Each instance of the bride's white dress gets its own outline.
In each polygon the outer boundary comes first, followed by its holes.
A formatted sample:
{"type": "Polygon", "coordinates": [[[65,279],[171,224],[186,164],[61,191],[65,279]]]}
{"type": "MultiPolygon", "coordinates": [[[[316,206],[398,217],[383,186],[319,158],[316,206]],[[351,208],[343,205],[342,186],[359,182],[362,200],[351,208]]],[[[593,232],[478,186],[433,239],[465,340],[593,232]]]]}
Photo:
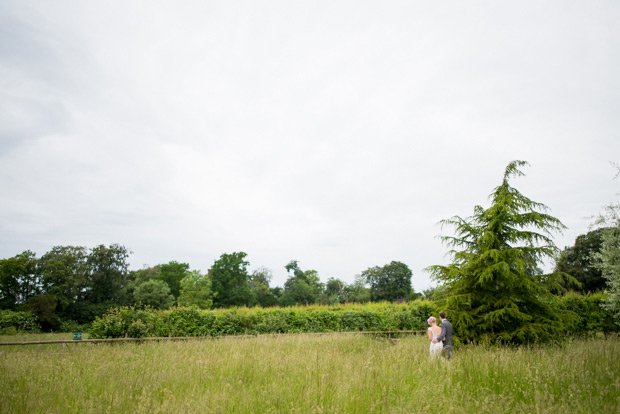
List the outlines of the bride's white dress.
{"type": "MultiPolygon", "coordinates": [[[[443,345],[442,341],[438,341],[437,343],[433,343],[432,340],[431,341],[429,350],[431,357],[435,357],[440,355],[442,351],[443,347],[443,345]]],[[[428,329],[430,331],[431,335],[431,339],[433,339],[437,339],[438,335],[434,333],[430,326],[428,329]]]]}

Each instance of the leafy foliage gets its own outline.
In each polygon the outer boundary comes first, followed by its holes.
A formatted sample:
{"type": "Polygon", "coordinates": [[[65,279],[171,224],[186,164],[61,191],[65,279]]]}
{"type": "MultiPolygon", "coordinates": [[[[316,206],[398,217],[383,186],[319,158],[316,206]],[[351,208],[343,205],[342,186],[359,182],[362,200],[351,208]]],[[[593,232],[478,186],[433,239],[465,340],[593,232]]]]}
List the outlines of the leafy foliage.
{"type": "Polygon", "coordinates": [[[457,216],[441,221],[442,225],[454,226],[456,235],[441,237],[446,244],[460,250],[452,250],[453,262],[446,266],[436,265],[429,268],[433,278],[445,284],[441,303],[444,307],[459,336],[466,341],[481,341],[521,343],[550,341],[560,336],[564,329],[560,313],[550,305],[551,296],[547,288],[548,284],[557,285],[557,275],[543,275],[538,265],[543,259],[553,256],[558,250],[550,237],[551,232],[563,230],[564,226],[558,219],[545,213],[547,207],[524,196],[509,184],[510,177],[523,175],[519,168],[528,164],[523,161],[514,161],[507,166],[502,182],[490,195],[491,205],[488,209],[475,205],[473,216],[465,219],[457,216]]]}
{"type": "MultiPolygon", "coordinates": [[[[179,307],[163,310],[129,307],[114,308],[91,324],[91,337],[96,338],[132,337],[203,336],[348,331],[413,330],[418,330],[427,328],[426,319],[432,315],[438,316],[439,308],[436,303],[426,300],[417,300],[404,304],[386,302],[329,306],[302,306],[282,308],[254,308],[238,307],[226,309],[202,310],[195,307],[179,307]]],[[[562,297],[552,296],[549,304],[561,317],[563,329],[558,335],[591,335],[597,332],[617,332],[618,326],[613,324],[611,312],[604,310],[600,305],[607,297],[602,293],[587,295],[572,293],[562,297]]]]}
{"type": "Polygon", "coordinates": [[[293,260],[285,266],[288,273],[293,272],[286,281],[284,285],[284,289],[279,303],[284,306],[305,305],[316,303],[320,294],[323,292],[324,286],[320,281],[317,270],[309,270],[303,271],[299,266],[297,261],[293,260]]]}
{"type": "Polygon", "coordinates": [[[361,274],[356,276],[353,283],[345,285],[343,291],[343,295],[344,303],[350,303],[348,302],[359,303],[365,303],[370,302],[371,298],[371,294],[370,289],[366,286],[366,282],[364,277],[361,274]]]}
{"type": "Polygon", "coordinates": [[[607,283],[608,297],[604,304],[605,308],[612,312],[617,320],[620,320],[620,221],[617,227],[609,228],[603,233],[603,238],[601,250],[595,257],[598,260],[596,264],[601,271],[607,283]]]}
{"type": "Polygon", "coordinates": [[[162,280],[149,280],[137,286],[134,292],[134,298],[137,303],[139,303],[150,306],[157,309],[164,309],[169,307],[174,303],[174,298],[170,293],[170,289],[167,283],[162,280]]]}
{"type": "Polygon", "coordinates": [[[212,283],[212,288],[214,296],[213,301],[214,306],[219,307],[241,306],[250,302],[252,293],[248,285],[249,277],[247,270],[249,262],[244,259],[248,256],[245,252],[236,252],[229,254],[222,254],[219,259],[215,261],[208,273],[212,283]]]}
{"type": "Polygon", "coordinates": [[[268,269],[263,267],[254,271],[250,276],[249,285],[256,303],[257,304],[263,307],[268,307],[277,306],[279,302],[277,297],[270,286],[269,287],[272,276],[271,271],[268,269]]]}
{"type": "Polygon", "coordinates": [[[130,336],[138,333],[143,336],[206,336],[284,333],[347,331],[412,330],[420,330],[426,327],[426,319],[433,314],[437,314],[437,309],[433,303],[426,301],[416,301],[406,304],[374,303],[365,305],[317,306],[278,308],[237,308],[206,310],[180,307],[157,311],[151,308],[141,309],[130,307],[112,309],[105,315],[92,323],[90,332],[92,338],[108,338],[130,336]]]}
{"type": "Polygon", "coordinates": [[[99,303],[109,301],[120,302],[122,289],[126,281],[126,276],[128,272],[128,264],[127,259],[130,253],[124,246],[117,244],[113,244],[109,246],[100,245],[92,249],[87,259],[87,263],[89,267],[89,279],[88,284],[89,288],[85,294],[89,301],[93,303],[99,303]]]}
{"type": "Polygon", "coordinates": [[[58,300],[58,307],[60,312],[67,310],[71,303],[82,300],[86,286],[89,271],[87,263],[88,253],[84,247],[68,246],[54,246],[50,251],[46,253],[39,259],[38,264],[39,269],[42,276],[43,290],[47,293],[55,296],[58,300]]]}
{"type": "Polygon", "coordinates": [[[39,325],[36,316],[30,312],[5,310],[0,310],[0,334],[15,334],[19,332],[39,332],[39,325]]]}
{"type": "Polygon", "coordinates": [[[14,257],[0,260],[0,304],[3,309],[11,309],[15,310],[17,306],[25,303],[31,298],[40,293],[41,289],[41,279],[37,267],[37,259],[35,253],[28,250],[14,257]]]}
{"type": "Polygon", "coordinates": [[[553,301],[554,306],[564,312],[564,324],[568,335],[575,336],[591,336],[598,332],[609,333],[618,331],[618,325],[614,323],[613,313],[611,311],[604,309],[604,305],[608,298],[608,295],[601,293],[583,295],[573,292],[571,292],[553,301]]]}
{"type": "Polygon", "coordinates": [[[169,286],[170,292],[176,300],[179,297],[181,289],[181,282],[188,272],[190,267],[188,263],[181,263],[174,261],[170,261],[169,263],[160,265],[160,273],[158,278],[163,281],[169,286]]]}
{"type": "Polygon", "coordinates": [[[209,309],[212,305],[211,281],[208,275],[202,275],[199,270],[194,270],[187,273],[185,277],[181,281],[181,289],[179,299],[178,301],[180,306],[187,307],[196,307],[202,309],[209,309]]]}
{"type": "Polygon", "coordinates": [[[68,246],[56,246],[39,258],[31,251],[26,251],[11,258],[0,260],[0,308],[15,310],[28,310],[34,312],[43,330],[57,330],[63,326],[63,321],[72,321],[79,324],[91,322],[95,316],[102,315],[111,305],[116,306],[125,302],[124,293],[127,280],[127,259],[129,252],[122,246],[114,244],[108,247],[101,245],[96,247],[89,252],[84,247],[68,246]]]}
{"type": "Polygon", "coordinates": [[[604,289],[606,284],[600,269],[595,263],[595,255],[601,251],[603,233],[608,228],[600,228],[591,231],[584,235],[579,235],[575,241],[574,246],[565,248],[556,261],[555,272],[564,272],[574,277],[581,284],[577,285],[564,286],[583,293],[600,291],[604,289]]]}
{"type": "MultiPolygon", "coordinates": [[[[600,252],[595,254],[596,266],[601,272],[607,283],[607,287],[608,297],[604,305],[608,310],[612,311],[617,319],[620,319],[620,202],[607,204],[604,208],[604,212],[597,217],[595,224],[601,226],[607,226],[607,229],[603,229],[602,244],[600,252]]],[[[620,176],[620,165],[612,163],[617,171],[614,180],[620,176]]]]}
{"type": "Polygon", "coordinates": [[[27,303],[21,307],[24,310],[31,312],[35,314],[41,327],[45,331],[58,330],[61,323],[61,320],[56,312],[57,304],[57,299],[54,295],[46,294],[40,294],[29,299],[27,303]]]}
{"type": "Polygon", "coordinates": [[[412,273],[406,264],[397,261],[394,261],[382,267],[377,266],[366,270],[362,272],[362,276],[370,286],[371,300],[376,301],[388,300],[386,301],[404,300],[409,297],[412,292],[411,279],[412,273]]]}
{"type": "Polygon", "coordinates": [[[343,281],[334,278],[330,278],[325,285],[324,291],[319,295],[318,302],[319,304],[330,305],[334,305],[345,302],[345,289],[346,285],[343,281]]]}

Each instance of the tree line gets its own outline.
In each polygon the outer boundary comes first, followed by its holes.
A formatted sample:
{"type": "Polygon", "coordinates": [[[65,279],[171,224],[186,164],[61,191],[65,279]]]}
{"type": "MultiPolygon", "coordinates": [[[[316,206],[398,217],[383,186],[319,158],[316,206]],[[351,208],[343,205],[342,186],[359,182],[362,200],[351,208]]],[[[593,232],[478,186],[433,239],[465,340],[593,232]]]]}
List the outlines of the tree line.
{"type": "Polygon", "coordinates": [[[123,245],[113,244],[108,246],[100,245],[90,249],[79,246],[56,246],[38,258],[31,250],[0,261],[0,309],[16,311],[28,311],[35,314],[44,330],[68,329],[72,325],[87,324],[114,306],[146,306],[156,309],[165,309],[175,306],[197,307],[201,309],[224,308],[238,306],[255,306],[268,307],[318,304],[363,303],[371,301],[407,301],[423,295],[414,292],[411,283],[412,273],[406,264],[397,261],[365,270],[350,284],[333,277],[322,283],[316,270],[303,270],[295,259],[284,266],[289,275],[283,287],[271,285],[272,275],[269,269],[261,267],[253,271],[247,270],[250,264],[245,252],[223,253],[206,272],[191,269],[189,264],[175,261],[137,270],[129,270],[130,251],[123,245]]]}

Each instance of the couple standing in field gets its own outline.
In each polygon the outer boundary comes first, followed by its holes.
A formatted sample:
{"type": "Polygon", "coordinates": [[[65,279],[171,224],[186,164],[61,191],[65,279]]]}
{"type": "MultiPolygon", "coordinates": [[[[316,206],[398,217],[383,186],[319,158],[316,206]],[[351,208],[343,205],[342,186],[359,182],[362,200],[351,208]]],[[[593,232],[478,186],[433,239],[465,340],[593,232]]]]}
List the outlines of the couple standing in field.
{"type": "Polygon", "coordinates": [[[430,342],[430,346],[429,351],[432,359],[442,354],[446,355],[449,360],[451,357],[453,341],[452,343],[452,325],[446,318],[445,312],[440,312],[439,317],[441,321],[441,325],[437,326],[436,319],[434,316],[429,317],[427,321],[429,325],[428,332],[428,338],[430,342]]]}

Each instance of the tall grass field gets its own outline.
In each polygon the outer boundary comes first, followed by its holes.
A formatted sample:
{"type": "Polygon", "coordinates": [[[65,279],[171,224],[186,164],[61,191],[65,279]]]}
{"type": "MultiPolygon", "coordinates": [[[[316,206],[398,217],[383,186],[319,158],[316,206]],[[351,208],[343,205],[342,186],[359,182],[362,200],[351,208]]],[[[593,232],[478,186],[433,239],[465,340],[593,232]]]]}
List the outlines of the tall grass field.
{"type": "MultiPolygon", "coordinates": [[[[519,348],[470,346],[458,348],[450,361],[429,359],[427,337],[409,335],[393,343],[386,338],[354,334],[298,334],[239,338],[231,337],[136,343],[23,346],[0,346],[0,413],[381,413],[620,413],[620,340],[616,338],[568,341],[558,346],[519,348]]],[[[16,338],[0,337],[0,342],[22,341],[23,335],[16,338]]],[[[39,335],[28,340],[44,339],[39,335]]]]}

